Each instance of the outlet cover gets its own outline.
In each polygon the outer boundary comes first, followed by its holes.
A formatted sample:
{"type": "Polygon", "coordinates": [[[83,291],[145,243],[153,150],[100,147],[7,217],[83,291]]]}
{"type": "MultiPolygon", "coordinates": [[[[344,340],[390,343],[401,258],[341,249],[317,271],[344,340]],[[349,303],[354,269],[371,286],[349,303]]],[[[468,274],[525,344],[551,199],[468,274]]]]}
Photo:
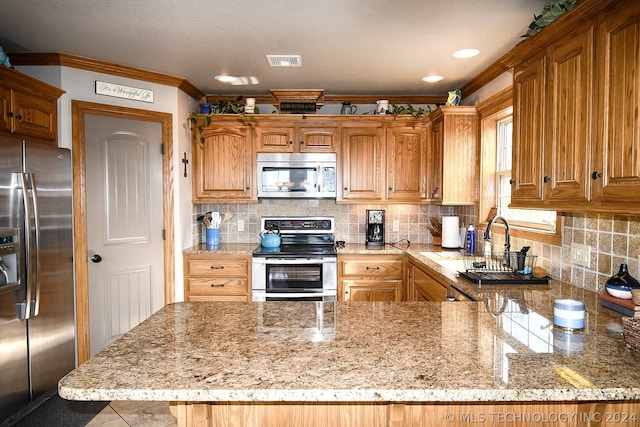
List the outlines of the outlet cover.
{"type": "Polygon", "coordinates": [[[237,223],[237,227],[238,231],[245,231],[244,222],[243,220],[238,220],[237,223]]]}
{"type": "Polygon", "coordinates": [[[590,263],[591,247],[587,245],[577,244],[579,243],[571,243],[571,259],[572,263],[583,266],[588,268],[590,267],[590,263]]]}

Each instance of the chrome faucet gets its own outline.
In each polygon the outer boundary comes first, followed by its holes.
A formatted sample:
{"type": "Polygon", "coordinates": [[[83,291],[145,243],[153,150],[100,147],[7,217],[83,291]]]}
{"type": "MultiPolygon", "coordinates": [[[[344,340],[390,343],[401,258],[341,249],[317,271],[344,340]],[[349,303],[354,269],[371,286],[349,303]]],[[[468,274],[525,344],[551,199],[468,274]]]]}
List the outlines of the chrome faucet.
{"type": "Polygon", "coordinates": [[[496,215],[489,223],[484,234],[484,238],[485,242],[491,242],[491,232],[493,224],[499,219],[504,223],[505,227],[505,236],[504,253],[505,257],[504,258],[508,265],[509,258],[510,244],[510,228],[508,223],[506,219],[500,215],[496,215]]]}

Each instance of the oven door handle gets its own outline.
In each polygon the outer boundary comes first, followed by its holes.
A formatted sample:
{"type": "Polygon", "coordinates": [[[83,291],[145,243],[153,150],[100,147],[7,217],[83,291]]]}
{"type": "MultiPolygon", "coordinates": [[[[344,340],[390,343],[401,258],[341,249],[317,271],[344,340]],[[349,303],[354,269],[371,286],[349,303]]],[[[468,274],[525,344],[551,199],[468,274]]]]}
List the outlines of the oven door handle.
{"type": "Polygon", "coordinates": [[[337,264],[337,257],[320,258],[300,257],[294,258],[253,258],[253,263],[266,264],[294,264],[298,265],[303,264],[315,264],[322,263],[337,264]]]}

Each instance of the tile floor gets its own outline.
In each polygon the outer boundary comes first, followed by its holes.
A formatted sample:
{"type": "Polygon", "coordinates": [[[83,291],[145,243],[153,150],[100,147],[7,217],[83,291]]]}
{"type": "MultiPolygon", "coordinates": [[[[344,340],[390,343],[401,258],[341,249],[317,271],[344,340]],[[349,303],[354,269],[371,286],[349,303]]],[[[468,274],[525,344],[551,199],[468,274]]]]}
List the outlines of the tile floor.
{"type": "Polygon", "coordinates": [[[168,427],[177,426],[177,421],[171,414],[169,410],[169,404],[165,402],[133,401],[113,401],[108,405],[86,426],[93,427],[125,427],[129,426],[142,427],[168,427]]]}

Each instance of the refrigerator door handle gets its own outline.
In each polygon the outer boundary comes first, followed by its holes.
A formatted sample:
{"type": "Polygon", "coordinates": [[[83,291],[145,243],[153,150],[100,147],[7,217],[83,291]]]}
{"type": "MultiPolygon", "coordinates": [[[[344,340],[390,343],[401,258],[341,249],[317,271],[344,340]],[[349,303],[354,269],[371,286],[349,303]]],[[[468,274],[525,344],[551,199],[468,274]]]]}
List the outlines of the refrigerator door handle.
{"type": "Polygon", "coordinates": [[[40,217],[37,193],[37,188],[35,174],[29,174],[31,183],[31,194],[33,210],[33,214],[35,246],[34,254],[35,260],[34,266],[35,268],[35,276],[32,282],[35,284],[34,293],[31,306],[31,317],[35,317],[39,314],[40,298],[40,261],[41,234],[40,225],[40,217]]]}
{"type": "Polygon", "coordinates": [[[39,236],[39,224],[37,212],[37,199],[35,182],[35,178],[33,174],[21,173],[21,180],[25,218],[25,248],[27,267],[25,286],[25,301],[21,303],[21,318],[26,319],[37,315],[39,308],[39,292],[40,292],[38,280],[39,260],[38,252],[39,236]],[[29,182],[32,184],[30,189],[29,182]],[[27,197],[30,193],[31,197],[27,197]]]}

